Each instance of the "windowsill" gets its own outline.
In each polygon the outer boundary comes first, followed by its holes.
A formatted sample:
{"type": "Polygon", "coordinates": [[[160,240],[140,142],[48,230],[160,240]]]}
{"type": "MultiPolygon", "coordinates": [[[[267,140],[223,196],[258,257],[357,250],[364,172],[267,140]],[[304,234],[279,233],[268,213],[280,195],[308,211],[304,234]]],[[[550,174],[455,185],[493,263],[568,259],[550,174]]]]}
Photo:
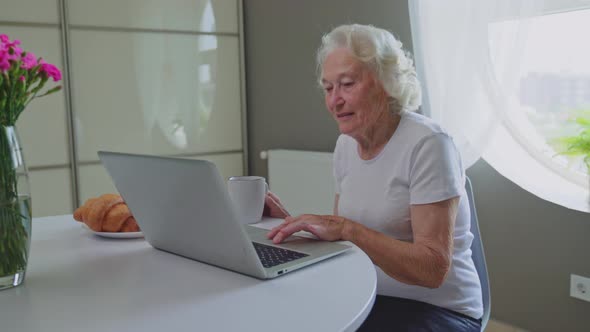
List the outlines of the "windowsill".
{"type": "Polygon", "coordinates": [[[501,174],[522,188],[542,199],[565,207],[571,209],[584,212],[590,212],[589,195],[588,187],[585,188],[577,184],[565,179],[536,160],[509,134],[504,126],[501,124],[491,138],[491,142],[482,155],[483,158],[495,169],[501,174]]]}

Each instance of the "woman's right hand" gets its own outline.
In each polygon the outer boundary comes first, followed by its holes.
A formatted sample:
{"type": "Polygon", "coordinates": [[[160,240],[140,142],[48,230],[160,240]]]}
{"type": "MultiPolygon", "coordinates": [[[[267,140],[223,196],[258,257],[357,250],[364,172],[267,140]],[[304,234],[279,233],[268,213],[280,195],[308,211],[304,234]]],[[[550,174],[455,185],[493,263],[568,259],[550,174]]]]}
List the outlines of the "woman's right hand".
{"type": "Polygon", "coordinates": [[[265,204],[263,214],[265,216],[276,218],[280,218],[284,219],[290,215],[285,208],[281,202],[278,196],[277,196],[269,190],[265,198],[265,204]]]}

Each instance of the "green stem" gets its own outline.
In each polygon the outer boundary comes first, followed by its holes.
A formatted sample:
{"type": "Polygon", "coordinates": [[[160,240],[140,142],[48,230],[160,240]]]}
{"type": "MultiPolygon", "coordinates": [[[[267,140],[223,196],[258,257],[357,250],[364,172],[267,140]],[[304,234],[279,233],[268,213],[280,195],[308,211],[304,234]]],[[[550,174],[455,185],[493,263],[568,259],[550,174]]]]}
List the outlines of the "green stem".
{"type": "Polygon", "coordinates": [[[25,269],[27,260],[28,242],[28,234],[24,224],[31,214],[23,215],[17,189],[18,177],[14,159],[15,153],[11,140],[14,139],[12,128],[0,125],[0,277],[14,274],[25,269]]]}

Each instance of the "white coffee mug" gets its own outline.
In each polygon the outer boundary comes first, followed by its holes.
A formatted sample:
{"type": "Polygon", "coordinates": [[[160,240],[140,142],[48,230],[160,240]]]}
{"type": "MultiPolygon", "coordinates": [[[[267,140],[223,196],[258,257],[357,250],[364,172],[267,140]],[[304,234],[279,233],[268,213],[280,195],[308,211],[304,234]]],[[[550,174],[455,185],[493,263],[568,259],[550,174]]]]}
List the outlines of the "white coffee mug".
{"type": "Polygon", "coordinates": [[[265,202],[265,198],[268,191],[268,186],[264,177],[254,176],[235,176],[228,179],[228,191],[238,217],[241,222],[247,224],[259,222],[262,217],[265,202]]]}

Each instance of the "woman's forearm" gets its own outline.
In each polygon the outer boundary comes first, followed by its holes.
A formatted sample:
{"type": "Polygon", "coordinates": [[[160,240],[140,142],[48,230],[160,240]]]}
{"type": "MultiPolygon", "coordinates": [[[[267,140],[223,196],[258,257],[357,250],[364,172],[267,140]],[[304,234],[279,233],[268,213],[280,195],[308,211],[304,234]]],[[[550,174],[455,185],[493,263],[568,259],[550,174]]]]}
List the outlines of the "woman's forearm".
{"type": "Polygon", "coordinates": [[[427,243],[411,243],[397,240],[379,232],[373,230],[351,220],[344,219],[343,239],[352,242],[365,252],[371,259],[375,265],[379,266],[389,276],[403,283],[431,288],[438,288],[445,279],[450,267],[451,256],[438,249],[436,245],[431,245],[427,243]]]}

